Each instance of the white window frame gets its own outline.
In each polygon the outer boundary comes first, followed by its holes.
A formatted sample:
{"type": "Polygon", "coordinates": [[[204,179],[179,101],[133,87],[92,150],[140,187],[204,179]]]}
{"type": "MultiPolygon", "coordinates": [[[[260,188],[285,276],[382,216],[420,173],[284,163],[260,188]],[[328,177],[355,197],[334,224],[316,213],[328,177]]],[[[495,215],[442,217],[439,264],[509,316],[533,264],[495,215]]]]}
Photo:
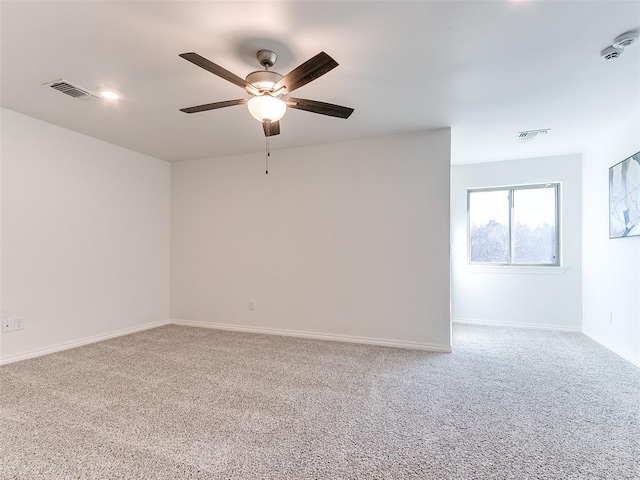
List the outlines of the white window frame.
{"type": "Polygon", "coordinates": [[[485,267],[489,268],[496,267],[500,269],[517,267],[520,269],[538,269],[538,267],[558,269],[561,265],[561,213],[561,191],[561,182],[553,182],[549,183],[515,185],[494,187],[472,188],[467,189],[467,261],[468,265],[475,268],[480,267],[485,267]],[[514,218],[514,197],[513,192],[517,190],[528,190],[540,188],[549,188],[552,187],[555,189],[555,245],[556,249],[555,256],[555,263],[533,264],[529,263],[525,264],[513,262],[514,240],[513,236],[514,218]],[[471,194],[475,192],[491,192],[494,191],[507,191],[509,199],[509,260],[507,263],[491,262],[471,262],[471,237],[470,233],[471,225],[470,213],[471,201],[471,194]]]}

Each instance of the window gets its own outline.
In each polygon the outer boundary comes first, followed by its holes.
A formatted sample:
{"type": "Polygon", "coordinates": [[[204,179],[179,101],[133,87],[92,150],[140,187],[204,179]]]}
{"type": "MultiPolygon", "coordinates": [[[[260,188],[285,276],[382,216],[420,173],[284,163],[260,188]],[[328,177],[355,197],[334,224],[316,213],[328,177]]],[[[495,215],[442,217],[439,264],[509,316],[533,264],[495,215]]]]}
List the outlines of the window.
{"type": "Polygon", "coordinates": [[[468,190],[469,263],[474,264],[527,265],[555,266],[559,265],[559,184],[547,184],[468,190]]]}

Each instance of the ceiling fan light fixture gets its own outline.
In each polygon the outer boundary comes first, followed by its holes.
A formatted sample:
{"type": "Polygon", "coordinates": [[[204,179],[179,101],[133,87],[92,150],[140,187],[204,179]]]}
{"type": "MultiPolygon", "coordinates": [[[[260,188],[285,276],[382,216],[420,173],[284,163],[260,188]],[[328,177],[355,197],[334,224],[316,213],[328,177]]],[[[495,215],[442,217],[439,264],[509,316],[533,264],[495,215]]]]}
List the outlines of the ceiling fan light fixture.
{"type": "Polygon", "coordinates": [[[261,122],[275,122],[280,120],[286,112],[287,106],[285,102],[280,99],[267,94],[252,97],[247,104],[250,114],[257,120],[261,122]]]}
{"type": "Polygon", "coordinates": [[[263,70],[265,71],[256,71],[249,74],[246,78],[246,82],[250,84],[255,90],[269,92],[273,93],[272,90],[275,84],[281,80],[283,76],[276,72],[263,70]]]}

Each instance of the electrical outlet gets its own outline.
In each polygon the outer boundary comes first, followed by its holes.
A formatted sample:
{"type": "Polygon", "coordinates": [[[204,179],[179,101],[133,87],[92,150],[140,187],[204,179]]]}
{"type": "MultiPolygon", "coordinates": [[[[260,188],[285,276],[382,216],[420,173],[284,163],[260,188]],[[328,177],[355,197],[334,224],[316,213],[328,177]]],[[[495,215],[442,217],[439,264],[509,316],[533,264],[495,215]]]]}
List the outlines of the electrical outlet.
{"type": "Polygon", "coordinates": [[[255,302],[254,300],[250,300],[249,303],[249,310],[255,310],[255,302]]]}
{"type": "Polygon", "coordinates": [[[613,314],[611,311],[609,314],[609,323],[612,324],[613,324],[613,314]]]}
{"type": "Polygon", "coordinates": [[[12,331],[13,329],[13,320],[11,319],[4,319],[6,320],[2,320],[2,333],[7,333],[12,331]]]}
{"type": "Polygon", "coordinates": [[[14,331],[23,330],[24,326],[24,319],[23,317],[19,317],[14,319],[14,331]]]}

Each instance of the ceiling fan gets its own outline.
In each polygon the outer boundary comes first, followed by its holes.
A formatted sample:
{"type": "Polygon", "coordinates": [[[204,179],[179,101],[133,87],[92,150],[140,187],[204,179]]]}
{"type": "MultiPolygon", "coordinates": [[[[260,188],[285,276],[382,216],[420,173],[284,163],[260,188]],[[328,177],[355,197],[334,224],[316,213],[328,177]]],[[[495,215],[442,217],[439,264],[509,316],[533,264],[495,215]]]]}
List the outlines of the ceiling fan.
{"type": "Polygon", "coordinates": [[[338,63],[325,52],[321,52],[297,67],[285,76],[271,70],[277,59],[276,53],[270,50],[259,50],[256,57],[265,70],[252,72],[243,79],[205,58],[193,52],[179,54],[182,58],[244,89],[250,94],[249,98],[217,102],[180,109],[180,111],[190,114],[237,105],[246,104],[251,115],[262,123],[265,137],[281,134],[279,120],[285,115],[287,107],[345,119],[353,113],[354,109],[338,105],[312,100],[291,97],[287,96],[295,90],[318,78],[338,66],[338,63]]]}

